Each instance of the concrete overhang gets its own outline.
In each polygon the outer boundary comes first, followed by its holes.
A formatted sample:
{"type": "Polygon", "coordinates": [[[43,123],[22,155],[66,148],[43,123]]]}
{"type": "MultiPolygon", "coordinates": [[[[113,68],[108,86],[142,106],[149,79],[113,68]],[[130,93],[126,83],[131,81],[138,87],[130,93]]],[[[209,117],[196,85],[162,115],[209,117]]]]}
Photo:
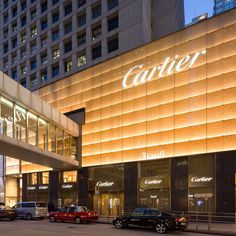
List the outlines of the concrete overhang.
{"type": "Polygon", "coordinates": [[[40,148],[10,137],[0,134],[0,153],[17,159],[49,167],[55,169],[66,169],[79,167],[79,162],[75,160],[68,157],[61,156],[55,153],[40,149],[40,148]]]}

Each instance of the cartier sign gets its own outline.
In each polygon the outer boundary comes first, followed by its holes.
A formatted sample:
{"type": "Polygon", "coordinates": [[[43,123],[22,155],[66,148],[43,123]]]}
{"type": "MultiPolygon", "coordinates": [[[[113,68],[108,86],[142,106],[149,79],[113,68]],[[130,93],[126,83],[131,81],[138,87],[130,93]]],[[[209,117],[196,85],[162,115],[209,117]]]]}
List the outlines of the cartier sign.
{"type": "Polygon", "coordinates": [[[190,187],[198,187],[209,186],[214,185],[214,181],[215,182],[213,177],[211,176],[190,176],[189,179],[189,183],[190,187]]]}
{"type": "Polygon", "coordinates": [[[139,183],[140,181],[140,188],[143,189],[150,189],[161,188],[165,188],[169,187],[169,181],[167,176],[154,176],[152,177],[144,177],[140,178],[139,183]]]}
{"type": "Polygon", "coordinates": [[[101,187],[110,187],[114,185],[114,182],[104,181],[105,182],[99,181],[96,183],[96,186],[101,187]]]}
{"type": "Polygon", "coordinates": [[[172,62],[170,57],[167,57],[164,61],[162,65],[157,65],[150,69],[144,69],[145,64],[140,64],[133,67],[126,73],[124,77],[122,82],[123,88],[129,88],[131,87],[140,85],[152,80],[162,78],[162,77],[170,75],[177,72],[180,72],[186,69],[191,68],[202,55],[206,54],[206,50],[202,50],[192,55],[187,55],[181,58],[179,58],[177,54],[172,62]],[[133,76],[130,75],[135,72],[139,72],[133,76]]]}
{"type": "Polygon", "coordinates": [[[213,180],[213,177],[192,177],[191,180],[191,182],[209,182],[213,180]]]}

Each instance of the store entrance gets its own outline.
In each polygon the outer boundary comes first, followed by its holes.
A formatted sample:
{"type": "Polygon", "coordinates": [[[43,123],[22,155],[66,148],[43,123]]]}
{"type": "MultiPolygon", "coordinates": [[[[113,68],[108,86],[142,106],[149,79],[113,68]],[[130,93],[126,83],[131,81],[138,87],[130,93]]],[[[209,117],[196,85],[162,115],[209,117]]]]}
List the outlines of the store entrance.
{"type": "Polygon", "coordinates": [[[94,194],[93,198],[93,202],[94,210],[98,212],[99,212],[100,215],[109,216],[113,216],[122,214],[122,211],[124,203],[124,196],[123,192],[107,192],[109,193],[94,194]]]}

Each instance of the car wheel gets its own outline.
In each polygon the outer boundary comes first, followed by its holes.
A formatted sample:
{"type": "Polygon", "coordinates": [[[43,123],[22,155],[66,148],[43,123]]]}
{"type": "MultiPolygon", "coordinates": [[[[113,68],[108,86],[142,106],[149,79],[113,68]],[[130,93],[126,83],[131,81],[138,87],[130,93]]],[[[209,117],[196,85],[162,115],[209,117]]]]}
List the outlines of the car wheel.
{"type": "Polygon", "coordinates": [[[78,216],[76,219],[75,217],[75,222],[76,224],[80,224],[81,222],[81,220],[78,216]]]}
{"type": "Polygon", "coordinates": [[[29,212],[26,216],[27,221],[28,220],[32,220],[32,216],[29,212]]]}
{"type": "Polygon", "coordinates": [[[167,228],[165,224],[163,223],[157,223],[155,227],[155,228],[157,232],[157,233],[162,234],[164,234],[166,232],[167,228]]]}
{"type": "Polygon", "coordinates": [[[119,219],[115,221],[115,227],[118,229],[120,229],[124,228],[124,224],[122,220],[119,219]]]}
{"type": "Polygon", "coordinates": [[[50,219],[51,224],[52,223],[56,222],[56,218],[54,216],[50,216],[49,221],[50,219]]]}

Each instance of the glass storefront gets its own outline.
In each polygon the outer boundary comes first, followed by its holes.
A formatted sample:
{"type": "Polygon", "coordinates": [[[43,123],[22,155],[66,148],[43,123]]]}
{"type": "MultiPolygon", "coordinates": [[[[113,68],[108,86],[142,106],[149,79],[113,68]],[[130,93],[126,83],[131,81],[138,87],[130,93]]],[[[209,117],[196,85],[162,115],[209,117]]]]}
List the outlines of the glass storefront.
{"type": "Polygon", "coordinates": [[[166,159],[168,160],[163,160],[139,163],[138,172],[138,207],[146,207],[157,208],[161,210],[170,210],[170,160],[166,159]]]}
{"type": "Polygon", "coordinates": [[[58,206],[59,208],[65,206],[72,205],[77,205],[78,203],[78,195],[77,176],[77,170],[73,170],[75,171],[68,171],[60,172],[59,175],[59,182],[58,201],[58,206]]]}
{"type": "Polygon", "coordinates": [[[100,215],[109,216],[113,216],[123,214],[124,208],[124,168],[122,164],[118,166],[113,166],[101,167],[91,168],[89,171],[89,190],[92,196],[92,205],[93,210],[98,211],[100,215]]]}
{"type": "Polygon", "coordinates": [[[215,212],[215,158],[214,154],[203,154],[205,155],[200,155],[192,157],[189,157],[189,174],[188,178],[189,192],[189,211],[210,212],[208,211],[215,212]]]}

